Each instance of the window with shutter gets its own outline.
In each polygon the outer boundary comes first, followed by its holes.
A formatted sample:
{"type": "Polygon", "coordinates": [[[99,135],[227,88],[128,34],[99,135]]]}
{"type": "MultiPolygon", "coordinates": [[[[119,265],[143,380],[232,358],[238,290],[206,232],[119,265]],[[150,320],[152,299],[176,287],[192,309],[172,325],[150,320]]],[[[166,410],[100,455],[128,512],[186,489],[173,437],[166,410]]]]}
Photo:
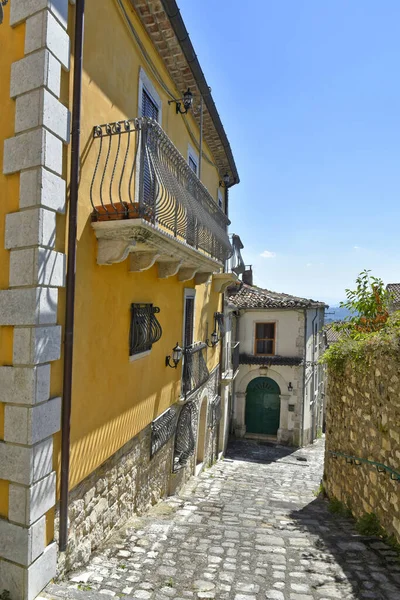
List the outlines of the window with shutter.
{"type": "MultiPolygon", "coordinates": [[[[147,155],[145,155],[143,174],[143,199],[146,204],[151,204],[154,202],[155,194],[155,181],[154,174],[147,155]]],[[[155,103],[147,92],[145,88],[142,89],[142,115],[140,116],[151,118],[158,121],[159,115],[159,109],[156,103],[155,103]]]]}
{"type": "Polygon", "coordinates": [[[184,329],[184,348],[185,348],[193,344],[194,340],[194,307],[195,299],[192,295],[191,297],[185,297],[185,306],[184,329]]]}
{"type": "Polygon", "coordinates": [[[275,340],[276,330],[275,323],[256,323],[255,328],[255,355],[275,355],[275,340]]]}

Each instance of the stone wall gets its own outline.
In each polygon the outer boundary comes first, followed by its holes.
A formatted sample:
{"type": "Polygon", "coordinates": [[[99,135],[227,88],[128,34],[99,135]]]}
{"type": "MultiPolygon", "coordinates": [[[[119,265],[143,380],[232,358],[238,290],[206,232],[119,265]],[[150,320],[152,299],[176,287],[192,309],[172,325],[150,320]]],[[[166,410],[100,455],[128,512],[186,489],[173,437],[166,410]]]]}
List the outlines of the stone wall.
{"type": "MultiPolygon", "coordinates": [[[[178,493],[181,488],[195,472],[197,443],[199,428],[199,417],[202,402],[207,402],[207,417],[204,441],[204,454],[203,467],[209,466],[216,457],[218,423],[211,427],[209,417],[217,388],[218,368],[211,375],[207,383],[194,394],[190,400],[196,408],[196,418],[193,424],[193,433],[196,440],[195,449],[183,467],[173,473],[175,436],[171,437],[152,457],[150,456],[152,429],[151,423],[70,492],[69,509],[69,538],[66,552],[59,554],[57,574],[60,578],[67,572],[85,565],[88,561],[92,552],[104,542],[116,528],[120,527],[135,514],[141,514],[165,496],[178,493]]],[[[57,541],[59,518],[57,513],[55,528],[57,541]]],[[[179,414],[180,406],[174,405],[175,411],[179,414]]]]}
{"type": "Polygon", "coordinates": [[[326,422],[326,457],[324,483],[329,496],[333,496],[350,505],[356,519],[366,513],[375,513],[382,525],[389,535],[393,534],[400,541],[400,481],[393,480],[387,471],[380,473],[373,465],[362,463],[358,466],[339,454],[335,459],[331,453],[338,452],[383,464],[400,473],[400,364],[398,356],[384,355],[366,351],[366,362],[354,364],[349,361],[343,373],[337,374],[328,366],[328,392],[326,422]]]}

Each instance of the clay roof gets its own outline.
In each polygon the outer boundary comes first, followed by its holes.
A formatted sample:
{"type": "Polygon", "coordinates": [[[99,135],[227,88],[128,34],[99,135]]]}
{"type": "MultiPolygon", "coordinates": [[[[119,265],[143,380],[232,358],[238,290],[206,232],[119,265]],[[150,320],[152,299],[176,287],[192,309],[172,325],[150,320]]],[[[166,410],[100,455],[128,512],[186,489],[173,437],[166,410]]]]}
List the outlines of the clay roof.
{"type": "Polygon", "coordinates": [[[269,309],[277,309],[275,308],[288,309],[307,308],[328,307],[324,302],[320,302],[310,299],[303,298],[283,293],[274,292],[269,290],[256,287],[245,284],[242,284],[238,291],[235,293],[234,289],[228,290],[228,300],[239,309],[254,309],[258,308],[269,309]]]}
{"type": "Polygon", "coordinates": [[[387,291],[392,295],[393,299],[392,301],[395,308],[400,308],[400,283],[393,283],[387,285],[387,291]]]}
{"type": "MultiPolygon", "coordinates": [[[[181,17],[180,12],[175,0],[130,0],[143,25],[162,59],[177,89],[181,94],[189,87],[195,97],[202,95],[204,100],[203,123],[204,138],[210,149],[221,176],[228,172],[231,178],[231,185],[240,181],[230,146],[212,97],[210,90],[200,66],[189,37],[181,17]]],[[[200,124],[200,116],[199,111],[191,111],[199,126],[200,124]]]]}
{"type": "Polygon", "coordinates": [[[338,341],[345,335],[345,331],[341,330],[342,331],[337,331],[332,327],[334,323],[330,323],[326,325],[325,324],[324,330],[327,344],[329,345],[338,341]]]}

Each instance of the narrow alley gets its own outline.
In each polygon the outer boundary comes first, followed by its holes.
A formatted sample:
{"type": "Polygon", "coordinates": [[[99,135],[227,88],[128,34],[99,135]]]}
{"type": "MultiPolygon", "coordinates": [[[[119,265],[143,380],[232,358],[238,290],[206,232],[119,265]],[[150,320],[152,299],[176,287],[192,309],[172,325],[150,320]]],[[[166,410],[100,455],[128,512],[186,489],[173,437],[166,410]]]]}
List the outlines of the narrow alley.
{"type": "Polygon", "coordinates": [[[155,506],[143,517],[133,519],[109,541],[101,551],[95,553],[86,568],[70,575],[70,580],[49,585],[39,598],[52,599],[100,600],[106,596],[130,599],[155,600],[198,598],[236,600],[400,600],[400,563],[397,554],[379,539],[360,536],[354,529],[352,521],[329,513],[327,501],[317,498],[323,467],[323,440],[312,446],[295,451],[256,444],[252,442],[236,442],[230,448],[226,458],[196,478],[192,478],[178,497],[171,497],[155,506]]]}

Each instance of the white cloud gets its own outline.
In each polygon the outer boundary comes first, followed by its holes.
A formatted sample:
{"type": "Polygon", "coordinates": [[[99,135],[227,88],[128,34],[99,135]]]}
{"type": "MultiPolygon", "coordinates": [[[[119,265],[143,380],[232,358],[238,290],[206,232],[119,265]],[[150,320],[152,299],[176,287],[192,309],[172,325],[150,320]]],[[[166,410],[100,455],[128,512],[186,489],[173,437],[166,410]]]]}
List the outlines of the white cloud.
{"type": "Polygon", "coordinates": [[[307,262],[306,267],[311,267],[312,265],[311,261],[310,263],[308,263],[307,262]]]}
{"type": "Polygon", "coordinates": [[[272,258],[276,257],[276,254],[277,253],[266,250],[260,254],[261,257],[266,258],[272,258]]]}

